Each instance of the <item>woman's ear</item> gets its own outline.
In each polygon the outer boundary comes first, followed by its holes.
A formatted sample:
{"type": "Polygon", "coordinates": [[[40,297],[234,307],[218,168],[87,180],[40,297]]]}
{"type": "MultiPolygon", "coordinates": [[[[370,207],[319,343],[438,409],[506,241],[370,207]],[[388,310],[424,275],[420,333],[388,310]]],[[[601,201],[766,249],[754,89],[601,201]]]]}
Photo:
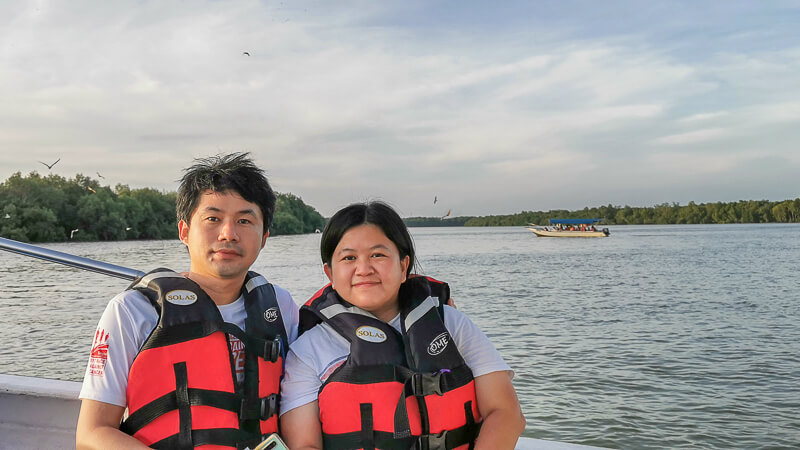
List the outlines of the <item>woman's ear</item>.
{"type": "Polygon", "coordinates": [[[407,254],[401,261],[401,263],[403,278],[402,282],[405,282],[407,279],[408,269],[410,262],[410,258],[407,254]]]}
{"type": "Polygon", "coordinates": [[[332,287],[334,287],[333,284],[332,270],[328,264],[326,263],[325,262],[323,266],[324,270],[324,271],[327,277],[331,283],[332,287]]]}

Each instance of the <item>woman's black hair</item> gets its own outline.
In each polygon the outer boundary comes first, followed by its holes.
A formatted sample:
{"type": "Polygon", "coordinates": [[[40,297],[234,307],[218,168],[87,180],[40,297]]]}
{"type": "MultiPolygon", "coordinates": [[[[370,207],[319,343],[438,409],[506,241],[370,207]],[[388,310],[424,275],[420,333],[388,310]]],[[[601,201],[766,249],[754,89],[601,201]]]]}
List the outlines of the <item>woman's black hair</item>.
{"type": "Polygon", "coordinates": [[[336,247],[346,232],[354,227],[366,224],[371,224],[380,228],[390,241],[394,243],[398,250],[401,258],[409,256],[409,264],[405,274],[409,276],[415,264],[415,253],[413,241],[406,226],[403,221],[394,209],[385,203],[378,201],[352,204],[340,210],[332,216],[325,226],[321,237],[320,252],[322,261],[330,267],[333,254],[336,247]]]}

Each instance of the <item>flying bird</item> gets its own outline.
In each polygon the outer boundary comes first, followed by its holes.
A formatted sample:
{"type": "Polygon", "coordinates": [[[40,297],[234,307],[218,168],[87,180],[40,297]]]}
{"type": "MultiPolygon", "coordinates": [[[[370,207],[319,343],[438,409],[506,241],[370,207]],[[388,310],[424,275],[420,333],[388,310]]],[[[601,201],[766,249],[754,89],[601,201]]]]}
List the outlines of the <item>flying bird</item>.
{"type": "Polygon", "coordinates": [[[451,210],[448,210],[447,214],[445,214],[445,215],[441,217],[441,219],[445,219],[447,217],[451,215],[451,210]]]}
{"type": "Polygon", "coordinates": [[[246,51],[242,53],[242,55],[249,56],[250,56],[250,53],[246,51]]]}
{"type": "Polygon", "coordinates": [[[50,164],[45,163],[41,161],[37,161],[44,165],[49,169],[53,169],[51,168],[56,165],[60,160],[60,158],[58,158],[54,163],[50,164]]]}
{"type": "Polygon", "coordinates": [[[95,193],[97,193],[92,187],[88,186],[87,185],[87,189],[93,193],[97,194],[95,193]]]}
{"type": "Polygon", "coordinates": [[[433,203],[436,204],[438,199],[437,195],[436,197],[435,195],[433,203]]]}
{"type": "Polygon", "coordinates": [[[75,233],[79,231],[79,229],[72,229],[70,235],[70,239],[72,239],[75,233]]]}
{"type": "Polygon", "coordinates": [[[106,177],[102,176],[99,172],[96,172],[96,173],[98,176],[99,177],[104,179],[106,177]]]}
{"type": "Polygon", "coordinates": [[[7,213],[6,213],[4,218],[7,219],[11,218],[11,215],[7,213]]]}

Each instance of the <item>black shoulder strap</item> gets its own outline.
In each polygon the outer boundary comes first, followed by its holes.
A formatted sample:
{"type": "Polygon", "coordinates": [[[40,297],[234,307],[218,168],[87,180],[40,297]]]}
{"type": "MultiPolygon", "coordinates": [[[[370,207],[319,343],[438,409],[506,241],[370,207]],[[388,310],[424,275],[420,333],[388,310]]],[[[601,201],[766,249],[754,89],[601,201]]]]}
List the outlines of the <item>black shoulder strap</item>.
{"type": "Polygon", "coordinates": [[[335,296],[330,295],[334,292],[330,283],[315,293],[300,309],[299,313],[298,336],[312,328],[323,321],[324,317],[319,311],[323,306],[335,301],[335,296]]]}
{"type": "Polygon", "coordinates": [[[245,327],[249,336],[271,342],[277,339],[280,343],[280,356],[284,357],[288,349],[288,336],[280,307],[278,303],[274,286],[264,277],[254,272],[249,272],[242,289],[245,299],[245,308],[247,316],[245,323],[245,327]]]}
{"type": "Polygon", "coordinates": [[[451,337],[444,324],[444,312],[443,305],[449,297],[449,286],[445,283],[426,277],[414,277],[409,279],[401,286],[400,295],[401,303],[404,307],[401,311],[401,324],[409,368],[419,372],[434,372],[444,368],[457,367],[464,364],[463,359],[452,341],[451,337]]]}

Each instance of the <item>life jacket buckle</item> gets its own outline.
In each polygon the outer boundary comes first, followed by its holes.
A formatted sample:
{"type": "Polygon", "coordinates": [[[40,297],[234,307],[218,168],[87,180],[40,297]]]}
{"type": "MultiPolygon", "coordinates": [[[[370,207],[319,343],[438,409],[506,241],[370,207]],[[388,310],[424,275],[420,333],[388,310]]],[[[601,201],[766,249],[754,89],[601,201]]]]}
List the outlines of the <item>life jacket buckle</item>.
{"type": "Polygon", "coordinates": [[[266,361],[276,362],[282,354],[282,344],[280,338],[280,336],[276,336],[272,341],[265,341],[264,346],[263,356],[266,361]]]}
{"type": "Polygon", "coordinates": [[[444,429],[441,433],[424,435],[420,436],[417,440],[414,447],[415,450],[442,450],[446,449],[446,438],[448,431],[444,429]]]}
{"type": "Polygon", "coordinates": [[[269,396],[257,399],[257,401],[249,401],[249,399],[242,399],[239,416],[241,420],[253,420],[251,419],[267,420],[278,412],[278,394],[271,394],[269,396]]]}
{"type": "Polygon", "coordinates": [[[414,373],[412,376],[412,391],[414,396],[425,396],[435,394],[439,396],[443,395],[441,379],[442,374],[447,372],[440,371],[432,374],[428,373],[414,373]]]}
{"type": "Polygon", "coordinates": [[[267,420],[278,412],[278,394],[272,394],[264,398],[261,398],[260,407],[260,420],[267,420]]]}

